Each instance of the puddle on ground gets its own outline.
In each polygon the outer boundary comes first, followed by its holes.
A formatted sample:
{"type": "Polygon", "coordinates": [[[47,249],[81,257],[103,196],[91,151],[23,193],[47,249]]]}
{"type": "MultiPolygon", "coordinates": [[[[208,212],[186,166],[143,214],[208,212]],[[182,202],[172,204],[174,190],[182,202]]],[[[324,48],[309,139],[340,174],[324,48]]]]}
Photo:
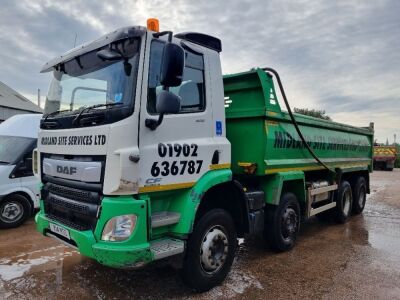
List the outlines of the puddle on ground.
{"type": "Polygon", "coordinates": [[[60,268],[65,257],[69,257],[78,253],[78,251],[67,249],[63,246],[56,246],[21,254],[8,258],[4,258],[0,259],[0,279],[7,282],[17,278],[31,274],[37,273],[50,270],[60,269],[60,268]]]}

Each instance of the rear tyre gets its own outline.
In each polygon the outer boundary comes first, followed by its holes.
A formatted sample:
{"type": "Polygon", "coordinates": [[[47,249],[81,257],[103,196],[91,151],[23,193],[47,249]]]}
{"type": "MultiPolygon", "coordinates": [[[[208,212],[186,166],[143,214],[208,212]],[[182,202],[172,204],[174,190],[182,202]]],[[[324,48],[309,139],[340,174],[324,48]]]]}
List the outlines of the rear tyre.
{"type": "Polygon", "coordinates": [[[366,181],[364,177],[359,177],[356,182],[355,186],[353,188],[353,203],[352,212],[355,214],[361,214],[364,209],[366,201],[366,194],[367,190],[366,181]]]}
{"type": "Polygon", "coordinates": [[[23,224],[30,215],[31,207],[27,198],[21,195],[16,194],[12,194],[7,197],[0,202],[0,228],[14,228],[19,226],[23,224]]]}
{"type": "Polygon", "coordinates": [[[235,253],[237,242],[237,236],[234,222],[229,213],[222,209],[213,209],[206,213],[195,226],[194,230],[189,239],[183,263],[183,280],[186,285],[199,292],[203,292],[208,290],[221,283],[226,277],[232,265],[235,253]]]}
{"type": "Polygon", "coordinates": [[[336,193],[336,205],[334,215],[335,221],[339,223],[345,223],[348,219],[350,215],[352,208],[352,192],[350,184],[346,181],[342,181],[338,190],[336,193]]]}
{"type": "Polygon", "coordinates": [[[264,231],[267,242],[272,249],[279,252],[288,251],[294,247],[297,237],[300,225],[300,207],[296,197],[293,193],[286,193],[281,197],[280,204],[276,207],[271,207],[266,210],[266,225],[264,231]]]}

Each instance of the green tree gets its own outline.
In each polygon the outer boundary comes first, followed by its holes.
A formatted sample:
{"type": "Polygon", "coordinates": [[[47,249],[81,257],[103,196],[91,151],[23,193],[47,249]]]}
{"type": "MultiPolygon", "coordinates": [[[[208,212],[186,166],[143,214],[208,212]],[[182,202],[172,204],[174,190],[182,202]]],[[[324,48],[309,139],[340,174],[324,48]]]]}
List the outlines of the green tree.
{"type": "Polygon", "coordinates": [[[331,121],[332,120],[327,114],[326,116],[325,110],[319,110],[304,108],[294,108],[294,112],[300,114],[306,115],[322,119],[331,121]]]}

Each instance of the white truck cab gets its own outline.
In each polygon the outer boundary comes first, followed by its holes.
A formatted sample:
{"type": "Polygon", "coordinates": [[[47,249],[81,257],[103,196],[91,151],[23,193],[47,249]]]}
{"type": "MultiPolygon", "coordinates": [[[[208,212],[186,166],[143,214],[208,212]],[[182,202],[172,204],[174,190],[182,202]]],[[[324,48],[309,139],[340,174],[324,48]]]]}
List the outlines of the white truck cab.
{"type": "Polygon", "coordinates": [[[12,228],[21,225],[33,213],[34,209],[39,207],[39,180],[33,175],[32,166],[32,151],[36,146],[40,120],[43,116],[40,114],[22,114],[11,117],[0,125],[0,228],[12,228]]]}

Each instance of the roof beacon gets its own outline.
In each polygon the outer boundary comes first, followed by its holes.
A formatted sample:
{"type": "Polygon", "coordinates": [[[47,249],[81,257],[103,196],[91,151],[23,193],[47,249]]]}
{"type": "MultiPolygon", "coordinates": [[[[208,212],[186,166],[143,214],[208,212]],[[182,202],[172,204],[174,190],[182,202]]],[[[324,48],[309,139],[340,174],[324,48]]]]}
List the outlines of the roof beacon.
{"type": "Polygon", "coordinates": [[[158,32],[159,32],[159,20],[155,18],[151,18],[147,19],[147,29],[151,31],[158,32]]]}

